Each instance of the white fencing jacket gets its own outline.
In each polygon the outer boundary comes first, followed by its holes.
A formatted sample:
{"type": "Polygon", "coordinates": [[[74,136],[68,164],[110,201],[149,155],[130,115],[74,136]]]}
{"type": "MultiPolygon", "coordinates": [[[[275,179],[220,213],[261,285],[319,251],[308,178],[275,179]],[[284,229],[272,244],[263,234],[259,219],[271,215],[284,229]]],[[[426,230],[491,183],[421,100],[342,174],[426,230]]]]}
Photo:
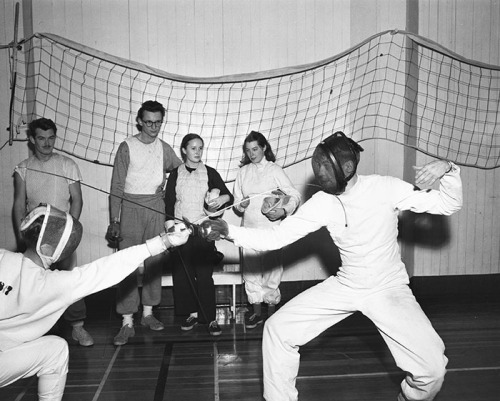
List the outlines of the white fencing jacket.
{"type": "Polygon", "coordinates": [[[75,267],[72,271],[46,270],[33,262],[22,254],[0,249],[0,352],[14,347],[22,343],[34,340],[46,334],[70,305],[82,298],[116,284],[133,272],[144,259],[159,254],[167,248],[160,237],[155,237],[144,244],[128,248],[80,267],[75,267]]]}

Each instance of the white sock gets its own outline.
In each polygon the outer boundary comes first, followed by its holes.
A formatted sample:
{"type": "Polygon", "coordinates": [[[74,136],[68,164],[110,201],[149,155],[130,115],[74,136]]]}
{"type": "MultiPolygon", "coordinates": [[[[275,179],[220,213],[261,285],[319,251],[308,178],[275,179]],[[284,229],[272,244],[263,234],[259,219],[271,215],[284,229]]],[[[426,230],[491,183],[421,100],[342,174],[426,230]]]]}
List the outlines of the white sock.
{"type": "Polygon", "coordinates": [[[191,315],[189,316],[193,317],[198,318],[198,313],[196,312],[194,312],[189,314],[191,315]]]}
{"type": "Polygon", "coordinates": [[[133,327],[133,314],[125,314],[127,315],[122,315],[123,320],[122,321],[122,326],[128,325],[129,327],[133,327]]]}
{"type": "Polygon", "coordinates": [[[143,316],[145,317],[151,315],[152,315],[152,311],[153,307],[152,306],[144,305],[143,306],[143,316]]]}

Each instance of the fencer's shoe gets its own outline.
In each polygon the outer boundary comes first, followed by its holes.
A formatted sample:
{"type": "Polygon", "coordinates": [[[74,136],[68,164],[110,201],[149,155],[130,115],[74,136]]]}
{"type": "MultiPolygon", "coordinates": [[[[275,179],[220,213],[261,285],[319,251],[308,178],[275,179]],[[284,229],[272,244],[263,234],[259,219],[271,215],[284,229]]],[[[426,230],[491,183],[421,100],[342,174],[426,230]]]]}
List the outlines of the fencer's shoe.
{"type": "Polygon", "coordinates": [[[218,336],[221,335],[222,331],[220,327],[217,322],[215,320],[211,322],[210,323],[208,328],[210,335],[214,336],[218,336]]]}
{"type": "Polygon", "coordinates": [[[79,343],[79,345],[86,347],[91,346],[95,343],[91,335],[87,332],[83,326],[73,326],[72,331],[72,338],[79,343]]]}
{"type": "Polygon", "coordinates": [[[198,323],[198,318],[194,316],[190,316],[182,323],[181,328],[181,330],[186,331],[192,330],[198,323]]]}
{"type": "Polygon", "coordinates": [[[152,315],[147,315],[149,316],[143,316],[141,320],[141,325],[149,327],[152,330],[156,331],[160,331],[164,329],[164,326],[162,322],[161,322],[152,315]]]}
{"type": "Polygon", "coordinates": [[[121,327],[121,328],[118,334],[114,337],[114,342],[113,340],[114,345],[118,346],[127,344],[129,338],[134,336],[135,332],[134,327],[132,327],[127,324],[126,324],[121,327]]]}
{"type": "Polygon", "coordinates": [[[263,323],[263,319],[262,316],[254,313],[245,316],[245,328],[249,329],[253,329],[257,327],[259,325],[263,323]]]}

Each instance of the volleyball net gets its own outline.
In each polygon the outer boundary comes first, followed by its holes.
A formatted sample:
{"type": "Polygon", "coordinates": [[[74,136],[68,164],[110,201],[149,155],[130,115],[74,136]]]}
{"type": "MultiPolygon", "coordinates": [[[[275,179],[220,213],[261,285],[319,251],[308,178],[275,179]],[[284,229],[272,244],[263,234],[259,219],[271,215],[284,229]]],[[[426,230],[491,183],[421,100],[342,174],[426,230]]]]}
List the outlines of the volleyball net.
{"type": "Polygon", "coordinates": [[[500,67],[468,60],[427,39],[402,31],[387,31],[373,36],[356,46],[334,57],[311,64],[256,73],[209,78],[195,78],[172,74],[98,51],[52,34],[36,34],[22,42],[22,51],[17,52],[17,73],[11,100],[11,134],[14,140],[26,140],[26,124],[38,117],[52,118],[58,127],[58,149],[79,158],[106,165],[112,165],[118,145],[126,138],[136,133],[136,113],[145,100],[158,100],[167,110],[160,137],[177,150],[184,135],[192,132],[201,135],[205,142],[204,162],[218,170],[226,182],[234,180],[241,159],[243,140],[251,130],[262,132],[268,139],[280,165],[286,167],[309,158],[320,140],[339,130],[356,140],[383,139],[410,146],[429,155],[454,161],[458,164],[488,169],[498,167],[500,159],[500,133],[498,119],[500,95],[500,67]]]}

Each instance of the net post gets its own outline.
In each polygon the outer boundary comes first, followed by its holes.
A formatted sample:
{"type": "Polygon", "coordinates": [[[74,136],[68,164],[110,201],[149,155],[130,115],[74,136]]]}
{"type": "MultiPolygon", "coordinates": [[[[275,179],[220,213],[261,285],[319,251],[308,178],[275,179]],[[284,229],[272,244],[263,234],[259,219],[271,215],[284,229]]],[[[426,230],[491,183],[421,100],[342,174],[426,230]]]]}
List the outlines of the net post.
{"type": "Polygon", "coordinates": [[[13,108],[14,100],[15,89],[17,74],[17,61],[18,39],[18,32],[19,10],[19,2],[17,2],[15,6],[14,31],[14,35],[12,47],[13,50],[12,55],[11,80],[10,84],[11,88],[11,94],[9,110],[9,146],[12,146],[14,137],[14,123],[13,119],[14,115],[14,106],[13,108]]]}
{"type": "MultiPolygon", "coordinates": [[[[409,36],[405,36],[407,43],[405,54],[405,73],[406,77],[404,111],[405,109],[404,138],[405,142],[404,153],[403,179],[408,182],[414,182],[414,172],[413,167],[416,163],[417,135],[418,124],[417,117],[418,113],[412,112],[417,104],[419,71],[418,62],[418,50],[417,45],[409,36]]],[[[405,213],[401,223],[401,228],[402,234],[405,239],[402,244],[401,250],[409,276],[413,275],[415,268],[415,264],[414,229],[415,217],[413,213],[405,213]]],[[[407,31],[414,32],[418,32],[418,2],[410,0],[406,0],[406,19],[407,31]]]]}

